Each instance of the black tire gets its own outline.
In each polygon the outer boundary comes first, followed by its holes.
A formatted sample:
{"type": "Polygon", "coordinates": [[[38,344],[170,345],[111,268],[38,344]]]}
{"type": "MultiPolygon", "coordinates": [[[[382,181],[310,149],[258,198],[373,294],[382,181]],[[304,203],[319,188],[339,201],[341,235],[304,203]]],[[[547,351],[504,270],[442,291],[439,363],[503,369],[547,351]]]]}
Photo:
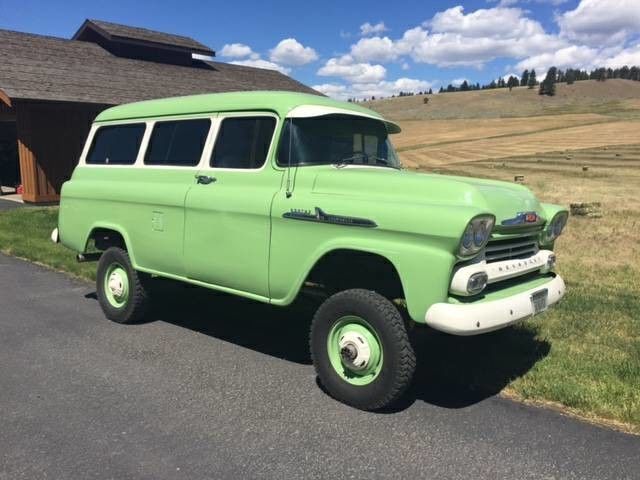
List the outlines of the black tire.
{"type": "Polygon", "coordinates": [[[102,254],[98,263],[97,271],[96,290],[99,303],[106,317],[115,322],[125,324],[135,323],[141,321],[148,310],[150,299],[148,291],[140,277],[142,275],[133,268],[127,251],[117,247],[110,247],[102,254]],[[119,265],[126,274],[128,284],[127,293],[123,296],[121,305],[114,305],[109,298],[106,276],[114,265],[119,265]]]}
{"type": "Polygon", "coordinates": [[[320,381],[329,394],[341,402],[363,410],[377,410],[390,406],[400,398],[412,381],[416,363],[415,354],[411,345],[401,314],[392,302],[374,291],[358,289],[352,289],[335,294],[327,299],[316,312],[311,325],[310,340],[311,357],[320,381]],[[330,333],[339,320],[346,316],[356,316],[366,321],[378,338],[382,348],[383,360],[380,371],[372,381],[365,385],[354,385],[343,378],[331,364],[328,345],[330,333]]]}

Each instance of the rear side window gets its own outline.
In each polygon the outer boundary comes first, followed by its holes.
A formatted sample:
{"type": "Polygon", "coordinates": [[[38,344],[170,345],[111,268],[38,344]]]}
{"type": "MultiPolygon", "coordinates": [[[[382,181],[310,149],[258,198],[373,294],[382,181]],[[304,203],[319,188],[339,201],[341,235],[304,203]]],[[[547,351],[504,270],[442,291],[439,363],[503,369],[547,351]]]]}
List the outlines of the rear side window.
{"type": "Polygon", "coordinates": [[[150,165],[195,166],[199,163],[211,123],[209,119],[190,120],[159,122],[155,124],[146,153],[144,163],[150,165]]]}
{"type": "Polygon", "coordinates": [[[133,124],[109,126],[102,127],[97,130],[94,136],[92,144],[86,160],[86,164],[99,164],[130,165],[135,163],[138,152],[145,129],[145,123],[133,124]]]}
{"type": "Polygon", "coordinates": [[[276,122],[275,118],[266,116],[253,117],[226,118],[222,121],[210,163],[211,167],[220,168],[251,169],[260,168],[265,163],[273,135],[276,122]]]}

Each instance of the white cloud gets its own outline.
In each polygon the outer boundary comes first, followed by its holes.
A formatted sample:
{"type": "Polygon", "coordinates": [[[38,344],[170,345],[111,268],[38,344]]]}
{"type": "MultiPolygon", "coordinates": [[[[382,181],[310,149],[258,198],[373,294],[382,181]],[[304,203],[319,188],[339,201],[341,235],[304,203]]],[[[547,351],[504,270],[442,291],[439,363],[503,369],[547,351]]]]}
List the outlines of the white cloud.
{"type": "Polygon", "coordinates": [[[585,46],[573,45],[553,52],[545,53],[530,57],[520,62],[515,66],[516,70],[535,69],[539,76],[553,66],[560,68],[592,68],[596,65],[599,52],[595,49],[585,46]]]}
{"type": "Polygon", "coordinates": [[[637,34],[640,29],[640,5],[638,0],[581,0],[576,9],[568,11],[558,16],[557,20],[561,30],[561,34],[571,40],[582,42],[588,45],[596,46],[604,44],[615,45],[625,41],[631,34],[637,34]]]}
{"type": "Polygon", "coordinates": [[[611,57],[602,59],[599,66],[603,66],[612,68],[616,68],[624,66],[636,66],[640,65],[640,43],[638,43],[611,56],[611,57]]]}
{"type": "Polygon", "coordinates": [[[220,53],[223,57],[235,58],[236,59],[228,63],[239,65],[274,70],[286,74],[290,73],[290,69],[276,63],[262,59],[259,54],[255,52],[247,45],[241,43],[225,44],[220,53]]]}
{"type": "Polygon", "coordinates": [[[486,63],[498,58],[524,58],[566,47],[568,43],[556,35],[547,34],[540,23],[527,17],[524,10],[517,8],[502,8],[480,9],[466,14],[462,5],[436,13],[433,18],[422,25],[405,31],[402,37],[396,40],[390,38],[377,36],[361,39],[351,46],[350,56],[359,62],[390,62],[409,55],[417,62],[432,64],[442,67],[465,66],[481,67],[486,63]]]}
{"type": "MultiPolygon", "coordinates": [[[[506,7],[515,5],[519,3],[530,3],[534,2],[540,4],[549,4],[555,6],[557,6],[567,2],[569,0],[499,0],[497,2],[498,6],[502,7],[506,7]]],[[[496,1],[497,0],[486,0],[490,3],[496,3],[496,1]]]]}
{"type": "Polygon", "coordinates": [[[313,48],[304,46],[295,39],[293,38],[288,38],[279,42],[277,46],[270,51],[270,60],[275,63],[287,65],[298,66],[304,65],[317,60],[318,56],[316,52],[313,48]]]}
{"type": "Polygon", "coordinates": [[[463,84],[466,80],[468,84],[469,82],[469,80],[465,78],[459,78],[452,80],[451,83],[453,86],[458,87],[463,84]]]}
{"type": "Polygon", "coordinates": [[[518,8],[504,8],[480,9],[465,15],[463,6],[457,6],[436,14],[431,21],[426,22],[424,26],[432,28],[432,33],[419,27],[405,33],[404,43],[410,46],[414,60],[425,63],[429,63],[444,67],[451,66],[470,66],[481,67],[486,63],[497,58],[522,58],[563,47],[567,43],[555,36],[547,34],[539,22],[526,17],[524,11],[518,8]]]}
{"type": "Polygon", "coordinates": [[[278,71],[284,74],[289,74],[291,70],[276,63],[268,61],[263,59],[258,58],[256,59],[238,60],[230,62],[232,64],[266,69],[278,71]]]}
{"type": "Polygon", "coordinates": [[[386,75],[386,69],[381,65],[373,65],[369,63],[357,62],[349,55],[345,55],[341,57],[329,59],[316,73],[321,76],[329,76],[340,77],[348,81],[361,83],[376,82],[383,80],[386,75]]]}
{"type": "Polygon", "coordinates": [[[377,35],[383,33],[388,30],[384,23],[385,22],[380,22],[374,25],[368,22],[366,22],[360,26],[360,36],[377,35]]]}
{"type": "Polygon", "coordinates": [[[230,44],[225,44],[221,50],[220,55],[224,57],[236,58],[240,58],[247,57],[254,53],[251,48],[247,45],[240,43],[234,43],[230,44]]]}
{"type": "Polygon", "coordinates": [[[400,53],[397,47],[392,40],[387,37],[373,37],[360,39],[356,44],[351,46],[351,56],[358,61],[374,61],[387,62],[396,59],[400,53]]]}
{"type": "Polygon", "coordinates": [[[410,65],[406,62],[404,62],[401,66],[402,70],[406,70],[405,71],[410,69],[410,65]]]}
{"type": "Polygon", "coordinates": [[[481,68],[486,63],[499,58],[521,58],[562,47],[565,43],[544,34],[518,38],[508,37],[500,38],[482,37],[470,38],[460,34],[438,33],[427,36],[425,40],[413,46],[412,57],[417,62],[433,64],[441,67],[464,66],[470,66],[481,68]]]}
{"type": "Polygon", "coordinates": [[[538,22],[523,16],[524,12],[518,8],[504,8],[480,9],[465,15],[463,6],[457,6],[436,14],[431,21],[426,23],[437,33],[457,33],[466,37],[479,38],[486,37],[491,38],[514,38],[539,34],[544,34],[544,30],[538,22]]]}
{"type": "Polygon", "coordinates": [[[326,84],[313,85],[312,88],[324,94],[333,98],[344,99],[349,98],[347,87],[344,85],[339,84],[325,83],[326,84]]]}

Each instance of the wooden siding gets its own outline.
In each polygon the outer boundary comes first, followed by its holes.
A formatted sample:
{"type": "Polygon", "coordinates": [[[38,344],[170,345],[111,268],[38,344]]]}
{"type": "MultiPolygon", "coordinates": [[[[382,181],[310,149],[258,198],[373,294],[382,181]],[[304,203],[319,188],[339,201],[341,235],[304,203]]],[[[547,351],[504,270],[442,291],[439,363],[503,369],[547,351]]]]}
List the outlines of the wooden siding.
{"type": "Polygon", "coordinates": [[[1,101],[0,102],[0,121],[15,121],[15,115],[14,110],[7,105],[1,101]]]}
{"type": "Polygon", "coordinates": [[[24,188],[23,201],[36,203],[58,202],[61,185],[69,178],[78,160],[92,121],[105,106],[98,106],[90,104],[72,104],[41,102],[20,102],[15,105],[17,125],[18,148],[22,183],[24,188]]]}

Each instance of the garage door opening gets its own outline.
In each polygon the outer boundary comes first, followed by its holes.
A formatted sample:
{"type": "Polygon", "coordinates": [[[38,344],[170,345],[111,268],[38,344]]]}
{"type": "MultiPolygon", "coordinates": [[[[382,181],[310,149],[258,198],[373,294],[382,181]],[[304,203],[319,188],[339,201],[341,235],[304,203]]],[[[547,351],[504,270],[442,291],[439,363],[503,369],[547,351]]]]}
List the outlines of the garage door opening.
{"type": "Polygon", "coordinates": [[[16,125],[15,121],[0,121],[0,186],[2,195],[8,195],[17,194],[18,188],[21,182],[17,142],[16,125]]]}

